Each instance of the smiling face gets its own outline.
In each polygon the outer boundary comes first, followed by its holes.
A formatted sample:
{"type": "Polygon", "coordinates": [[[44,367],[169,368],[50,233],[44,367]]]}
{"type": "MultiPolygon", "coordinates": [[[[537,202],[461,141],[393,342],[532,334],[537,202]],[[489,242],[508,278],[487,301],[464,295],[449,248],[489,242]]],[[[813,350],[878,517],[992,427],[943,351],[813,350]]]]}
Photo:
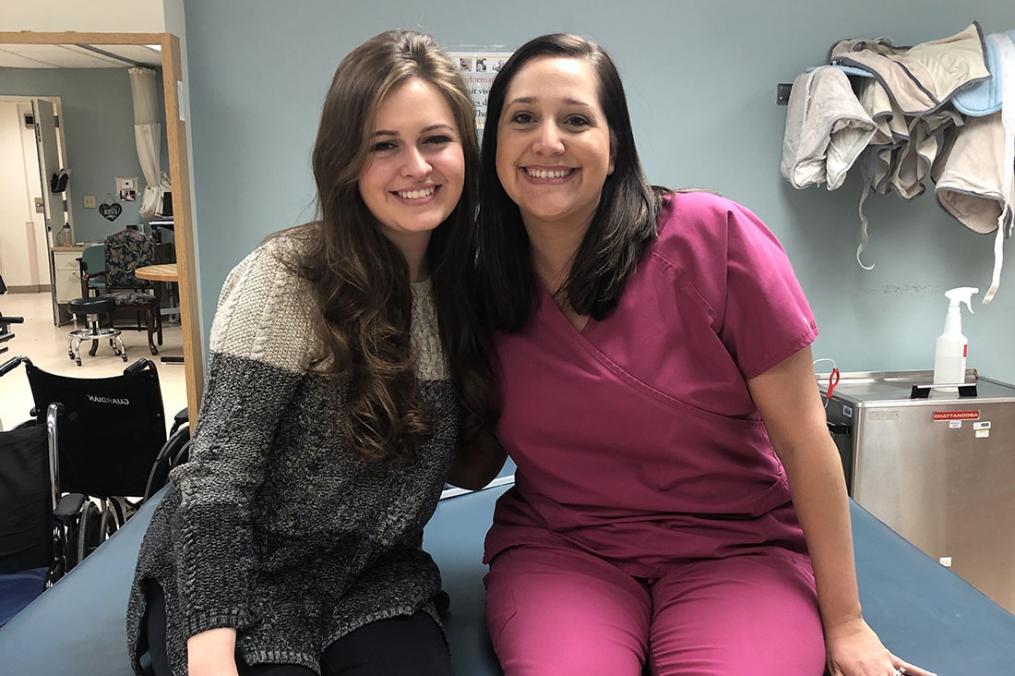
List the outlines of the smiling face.
{"type": "Polygon", "coordinates": [[[369,156],[358,180],[359,193],[367,207],[380,223],[384,235],[409,257],[409,253],[426,247],[431,232],[451,214],[461,197],[465,175],[465,163],[459,132],[451,106],[435,85],[418,78],[411,78],[392,89],[380,103],[369,138],[369,156]]]}
{"type": "Polygon", "coordinates": [[[606,178],[613,171],[610,132],[605,115],[599,103],[597,76],[587,60],[565,57],[538,57],[521,67],[508,87],[497,130],[496,166],[499,179],[506,193],[518,205],[526,228],[565,227],[584,232],[596,211],[606,178]]]}

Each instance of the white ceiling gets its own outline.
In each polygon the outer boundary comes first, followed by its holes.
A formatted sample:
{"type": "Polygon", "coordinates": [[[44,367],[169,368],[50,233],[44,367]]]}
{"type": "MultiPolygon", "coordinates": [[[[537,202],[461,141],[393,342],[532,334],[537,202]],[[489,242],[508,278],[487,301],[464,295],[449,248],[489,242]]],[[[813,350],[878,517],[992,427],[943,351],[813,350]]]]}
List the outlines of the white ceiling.
{"type": "Polygon", "coordinates": [[[138,65],[157,66],[161,65],[161,55],[158,45],[100,45],[96,46],[67,44],[56,45],[18,44],[0,44],[0,67],[21,68],[126,68],[138,65]]]}

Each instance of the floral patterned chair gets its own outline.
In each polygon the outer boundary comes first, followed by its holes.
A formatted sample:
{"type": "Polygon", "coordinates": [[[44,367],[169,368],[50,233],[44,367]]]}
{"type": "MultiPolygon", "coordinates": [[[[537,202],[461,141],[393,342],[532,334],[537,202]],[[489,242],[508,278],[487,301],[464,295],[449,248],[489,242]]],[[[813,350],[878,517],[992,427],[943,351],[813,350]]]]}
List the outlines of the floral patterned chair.
{"type": "Polygon", "coordinates": [[[161,346],[163,338],[158,294],[154,283],[137,278],[133,273],[136,268],[156,264],[156,244],[152,237],[133,229],[126,229],[107,236],[105,240],[105,270],[96,274],[89,274],[90,279],[99,276],[104,277],[107,295],[115,300],[117,308],[131,308],[138,311],[137,329],[141,331],[140,316],[144,316],[151,355],[158,355],[158,350],[152,336],[157,336],[157,342],[161,346]]]}

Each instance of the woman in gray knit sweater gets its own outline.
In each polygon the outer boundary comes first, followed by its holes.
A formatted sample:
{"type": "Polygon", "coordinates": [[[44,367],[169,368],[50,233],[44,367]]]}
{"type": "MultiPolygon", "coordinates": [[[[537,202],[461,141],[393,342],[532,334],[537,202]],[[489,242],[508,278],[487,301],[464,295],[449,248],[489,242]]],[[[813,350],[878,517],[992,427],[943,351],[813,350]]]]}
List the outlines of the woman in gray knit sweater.
{"type": "Polygon", "coordinates": [[[213,325],[207,387],[195,429],[190,462],[174,470],[141,549],[127,617],[129,646],[135,670],[142,674],[139,656],[148,650],[157,675],[250,674],[450,674],[450,664],[437,613],[442,586],[436,565],[421,548],[423,526],[434,511],[455,449],[485,435],[474,421],[487,419],[496,406],[471,394],[490,372],[489,347],[474,318],[460,267],[472,233],[478,159],[473,109],[464,80],[428,35],[387,31],[353,50],[340,64],[326,97],[313,157],[319,208],[317,220],[274,236],[243,260],[226,279],[213,325]]]}

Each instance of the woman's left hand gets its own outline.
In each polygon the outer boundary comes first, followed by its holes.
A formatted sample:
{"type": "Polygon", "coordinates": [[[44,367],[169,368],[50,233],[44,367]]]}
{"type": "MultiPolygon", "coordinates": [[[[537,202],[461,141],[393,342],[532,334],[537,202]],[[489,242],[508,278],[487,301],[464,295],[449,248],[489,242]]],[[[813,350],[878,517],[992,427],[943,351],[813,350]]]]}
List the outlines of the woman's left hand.
{"type": "Polygon", "coordinates": [[[861,617],[836,626],[826,628],[825,637],[829,671],[832,676],[897,676],[902,673],[908,676],[936,676],[932,673],[908,663],[889,652],[882,644],[878,637],[861,617]]]}

